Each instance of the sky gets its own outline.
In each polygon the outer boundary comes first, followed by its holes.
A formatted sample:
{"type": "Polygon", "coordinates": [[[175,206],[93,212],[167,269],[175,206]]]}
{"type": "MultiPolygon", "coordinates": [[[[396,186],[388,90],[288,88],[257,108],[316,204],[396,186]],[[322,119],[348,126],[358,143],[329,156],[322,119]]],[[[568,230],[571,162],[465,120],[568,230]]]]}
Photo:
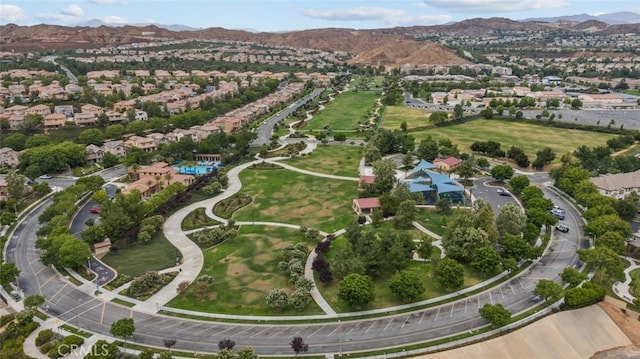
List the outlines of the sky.
{"type": "Polygon", "coordinates": [[[373,0],[170,0],[0,0],[0,24],[14,23],[20,25],[52,24],[74,26],[95,19],[112,24],[136,24],[153,23],[169,25],[179,24],[197,28],[218,27],[271,32],[333,27],[360,29],[385,28],[397,26],[438,25],[473,18],[505,17],[516,20],[535,17],[546,17],[586,13],[593,15],[623,11],[640,12],[640,2],[633,0],[414,0],[377,1],[373,0]]]}

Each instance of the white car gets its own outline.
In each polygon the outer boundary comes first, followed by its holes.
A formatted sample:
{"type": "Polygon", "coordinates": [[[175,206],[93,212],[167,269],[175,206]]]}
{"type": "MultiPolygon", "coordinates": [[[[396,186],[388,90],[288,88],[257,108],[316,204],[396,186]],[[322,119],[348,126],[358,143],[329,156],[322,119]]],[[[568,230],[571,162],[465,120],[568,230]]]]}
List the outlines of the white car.
{"type": "Polygon", "coordinates": [[[47,174],[42,174],[44,175],[39,176],[39,179],[52,179],[52,176],[51,176],[47,174]]]}

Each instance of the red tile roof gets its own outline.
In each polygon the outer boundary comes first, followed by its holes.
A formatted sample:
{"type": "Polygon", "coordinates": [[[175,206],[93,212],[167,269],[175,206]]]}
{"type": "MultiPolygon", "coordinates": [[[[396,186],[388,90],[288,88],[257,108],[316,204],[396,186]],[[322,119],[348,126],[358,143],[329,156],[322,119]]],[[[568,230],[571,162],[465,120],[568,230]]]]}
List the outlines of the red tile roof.
{"type": "Polygon", "coordinates": [[[369,184],[373,184],[375,180],[375,176],[371,175],[360,175],[359,180],[360,183],[369,184]]]}
{"type": "Polygon", "coordinates": [[[433,161],[434,165],[436,163],[444,163],[451,167],[453,167],[461,163],[462,161],[459,159],[454,157],[448,156],[449,157],[439,158],[438,158],[433,161]]]}
{"type": "Polygon", "coordinates": [[[362,209],[380,208],[381,207],[380,203],[379,198],[375,197],[371,198],[362,198],[356,199],[356,202],[359,208],[362,209]]]}

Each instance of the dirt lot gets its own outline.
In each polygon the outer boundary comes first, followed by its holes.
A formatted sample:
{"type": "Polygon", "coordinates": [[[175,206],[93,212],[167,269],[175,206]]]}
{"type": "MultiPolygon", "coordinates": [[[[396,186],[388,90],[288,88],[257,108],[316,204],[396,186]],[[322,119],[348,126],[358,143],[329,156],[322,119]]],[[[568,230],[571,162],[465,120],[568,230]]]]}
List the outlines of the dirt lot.
{"type": "Polygon", "coordinates": [[[596,353],[590,358],[595,359],[622,358],[640,358],[640,320],[638,320],[638,314],[628,311],[625,313],[615,306],[607,302],[602,302],[599,305],[607,314],[627,336],[631,340],[632,345],[605,350],[596,353]]]}
{"type": "MultiPolygon", "coordinates": [[[[554,358],[581,359],[595,357],[594,354],[613,348],[630,346],[632,342],[600,306],[592,306],[582,309],[562,312],[546,317],[530,325],[512,333],[484,342],[445,352],[427,355],[420,357],[427,359],[459,359],[476,358],[485,359],[536,358],[554,358]]],[[[640,358],[640,354],[635,356],[628,348],[624,356],[614,356],[622,358],[640,358]]],[[[629,326],[629,331],[635,331],[637,336],[640,336],[640,330],[636,327],[629,326]]],[[[614,358],[603,353],[598,358],[614,358]]]]}

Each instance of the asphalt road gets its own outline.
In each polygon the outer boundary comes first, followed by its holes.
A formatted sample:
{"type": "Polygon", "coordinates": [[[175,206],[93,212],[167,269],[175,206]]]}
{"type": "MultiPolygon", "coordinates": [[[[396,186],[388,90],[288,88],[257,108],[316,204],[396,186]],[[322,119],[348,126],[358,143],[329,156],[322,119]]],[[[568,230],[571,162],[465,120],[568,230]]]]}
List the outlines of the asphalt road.
{"type": "Polygon", "coordinates": [[[252,146],[261,146],[270,143],[274,125],[288,117],[300,107],[316,97],[325,90],[321,88],[316,88],[312,93],[296,101],[284,109],[280,111],[261,123],[259,127],[256,130],[258,137],[252,142],[252,146]]]}
{"type": "Polygon", "coordinates": [[[474,186],[472,190],[472,194],[477,198],[483,199],[488,202],[491,206],[495,217],[500,213],[500,210],[505,204],[510,203],[518,204],[516,200],[513,197],[500,195],[497,190],[500,189],[504,191],[506,190],[503,186],[498,186],[486,185],[490,182],[495,181],[494,179],[490,178],[482,178],[474,181],[474,186]]]}
{"type": "Polygon", "coordinates": [[[38,227],[37,217],[44,210],[44,206],[27,215],[10,241],[7,256],[8,261],[17,263],[22,272],[19,278],[20,289],[27,295],[38,293],[44,295],[49,306],[48,312],[59,319],[93,332],[108,334],[111,323],[118,319],[131,316],[135,319],[136,333],[131,340],[138,343],[163,347],[163,339],[177,339],[174,349],[216,352],[219,339],[231,338],[240,346],[253,346],[259,354],[292,354],[289,342],[293,336],[301,336],[309,346],[310,354],[376,349],[424,341],[471,330],[485,324],[478,314],[478,308],[487,303],[501,303],[514,314],[534,305],[532,291],[539,279],[546,278],[559,281],[559,274],[564,268],[577,262],[576,250],[579,238],[579,215],[561,199],[553,200],[567,210],[567,218],[564,222],[572,229],[568,234],[556,233],[550,247],[540,262],[532,266],[519,276],[501,284],[489,291],[437,307],[383,318],[318,324],[282,325],[238,324],[208,322],[135,312],[128,308],[109,302],[104,302],[102,298],[87,294],[58,276],[52,269],[41,265],[38,252],[34,247],[38,227]]]}

